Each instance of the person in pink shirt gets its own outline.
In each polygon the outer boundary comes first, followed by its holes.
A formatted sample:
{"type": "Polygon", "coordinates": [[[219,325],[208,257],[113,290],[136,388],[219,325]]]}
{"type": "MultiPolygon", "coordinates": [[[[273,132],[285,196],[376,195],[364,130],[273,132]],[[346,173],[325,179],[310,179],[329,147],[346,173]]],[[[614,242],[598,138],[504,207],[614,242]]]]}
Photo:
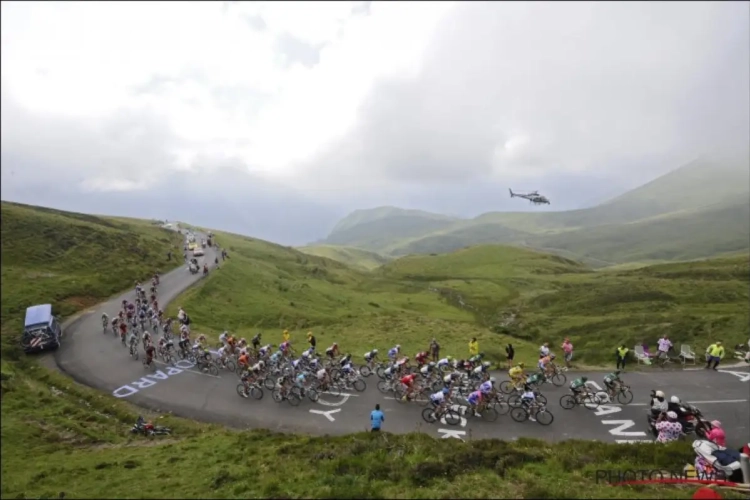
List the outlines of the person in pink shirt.
{"type": "Polygon", "coordinates": [[[707,439],[722,447],[726,447],[726,442],[725,433],[721,426],[721,422],[717,420],[711,422],[712,429],[705,435],[707,439]]]}
{"type": "Polygon", "coordinates": [[[664,359],[668,358],[668,353],[672,348],[673,344],[668,338],[667,334],[664,334],[662,338],[658,340],[658,351],[657,358],[664,359]]]}
{"type": "Polygon", "coordinates": [[[567,368],[570,368],[570,362],[573,356],[573,346],[569,339],[570,338],[566,338],[561,346],[564,353],[564,360],[567,368]]]}

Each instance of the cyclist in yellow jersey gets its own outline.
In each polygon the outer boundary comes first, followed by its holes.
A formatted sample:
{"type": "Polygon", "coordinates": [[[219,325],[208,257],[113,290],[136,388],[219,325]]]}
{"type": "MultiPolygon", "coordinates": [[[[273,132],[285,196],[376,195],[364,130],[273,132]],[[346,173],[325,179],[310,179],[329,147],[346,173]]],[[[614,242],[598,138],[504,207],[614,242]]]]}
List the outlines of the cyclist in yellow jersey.
{"type": "Polygon", "coordinates": [[[509,375],[514,386],[516,386],[521,383],[525,380],[526,376],[524,372],[524,363],[520,363],[509,370],[509,375]]]}

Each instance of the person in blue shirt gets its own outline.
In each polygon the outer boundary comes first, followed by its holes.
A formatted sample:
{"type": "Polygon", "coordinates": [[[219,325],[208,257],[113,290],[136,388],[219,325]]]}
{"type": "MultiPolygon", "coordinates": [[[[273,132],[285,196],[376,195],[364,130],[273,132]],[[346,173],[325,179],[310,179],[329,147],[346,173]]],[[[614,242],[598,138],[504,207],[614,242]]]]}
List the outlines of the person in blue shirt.
{"type": "Polygon", "coordinates": [[[380,431],[382,423],[385,419],[384,413],[380,409],[380,405],[376,403],[375,409],[371,413],[370,417],[371,421],[371,428],[372,432],[376,432],[380,431]]]}

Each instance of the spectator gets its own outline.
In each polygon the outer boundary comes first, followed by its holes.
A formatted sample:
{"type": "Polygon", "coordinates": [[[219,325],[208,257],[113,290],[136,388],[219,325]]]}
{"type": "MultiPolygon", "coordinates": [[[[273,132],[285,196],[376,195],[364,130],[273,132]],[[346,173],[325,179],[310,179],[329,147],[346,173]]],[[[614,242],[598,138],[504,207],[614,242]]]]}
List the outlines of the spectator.
{"type": "Polygon", "coordinates": [[[316,346],[316,339],[312,332],[313,331],[309,331],[307,335],[307,338],[308,342],[312,348],[315,348],[316,346]]]}
{"type": "Polygon", "coordinates": [[[429,350],[430,350],[432,361],[437,363],[439,359],[440,345],[436,340],[437,339],[433,338],[430,344],[429,350]]]}
{"type": "Polygon", "coordinates": [[[705,369],[709,369],[712,362],[713,364],[713,369],[716,370],[721,360],[724,356],[724,349],[721,341],[718,341],[708,347],[706,351],[707,357],[707,363],[705,369]]]}
{"type": "Polygon", "coordinates": [[[380,404],[375,404],[375,410],[372,411],[370,416],[371,424],[371,432],[378,432],[381,430],[381,426],[385,419],[384,414],[380,409],[380,404]]]}
{"type": "Polygon", "coordinates": [[[570,368],[570,362],[573,356],[573,346],[569,339],[570,338],[566,338],[561,346],[564,353],[564,360],[567,368],[570,368]]]}
{"type": "Polygon", "coordinates": [[[625,344],[621,344],[616,350],[617,364],[616,369],[620,370],[620,369],[624,370],[626,362],[626,357],[629,351],[625,344]]]}
{"type": "Polygon", "coordinates": [[[290,335],[287,329],[286,328],[283,332],[282,336],[283,338],[283,342],[288,342],[290,338],[290,335]]]}
{"type": "Polygon", "coordinates": [[[476,338],[477,337],[473,337],[471,341],[469,343],[469,351],[470,357],[477,355],[479,353],[479,349],[478,342],[476,338]]]}
{"type": "Polygon", "coordinates": [[[706,434],[706,438],[711,441],[720,446],[726,447],[726,443],[725,432],[721,426],[721,422],[717,420],[711,421],[711,430],[706,434]]]}
{"type": "Polygon", "coordinates": [[[664,358],[668,358],[668,353],[672,348],[672,342],[668,338],[667,334],[664,334],[662,338],[658,340],[658,349],[657,358],[663,359],[664,358]]]}
{"type": "Polygon", "coordinates": [[[509,369],[512,368],[514,356],[515,353],[512,344],[508,343],[505,349],[507,361],[507,365],[509,369]]]}

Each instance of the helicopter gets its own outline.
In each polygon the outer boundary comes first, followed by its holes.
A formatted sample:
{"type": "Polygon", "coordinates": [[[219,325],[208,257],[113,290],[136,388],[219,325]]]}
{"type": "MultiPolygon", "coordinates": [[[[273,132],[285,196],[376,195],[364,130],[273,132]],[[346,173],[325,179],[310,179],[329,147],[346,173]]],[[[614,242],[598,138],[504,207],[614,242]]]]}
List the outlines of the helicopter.
{"type": "Polygon", "coordinates": [[[536,191],[524,194],[525,193],[514,193],[511,188],[509,190],[511,198],[516,197],[524,198],[528,200],[532,203],[536,205],[545,204],[550,204],[550,202],[545,196],[541,195],[536,191]]]}

